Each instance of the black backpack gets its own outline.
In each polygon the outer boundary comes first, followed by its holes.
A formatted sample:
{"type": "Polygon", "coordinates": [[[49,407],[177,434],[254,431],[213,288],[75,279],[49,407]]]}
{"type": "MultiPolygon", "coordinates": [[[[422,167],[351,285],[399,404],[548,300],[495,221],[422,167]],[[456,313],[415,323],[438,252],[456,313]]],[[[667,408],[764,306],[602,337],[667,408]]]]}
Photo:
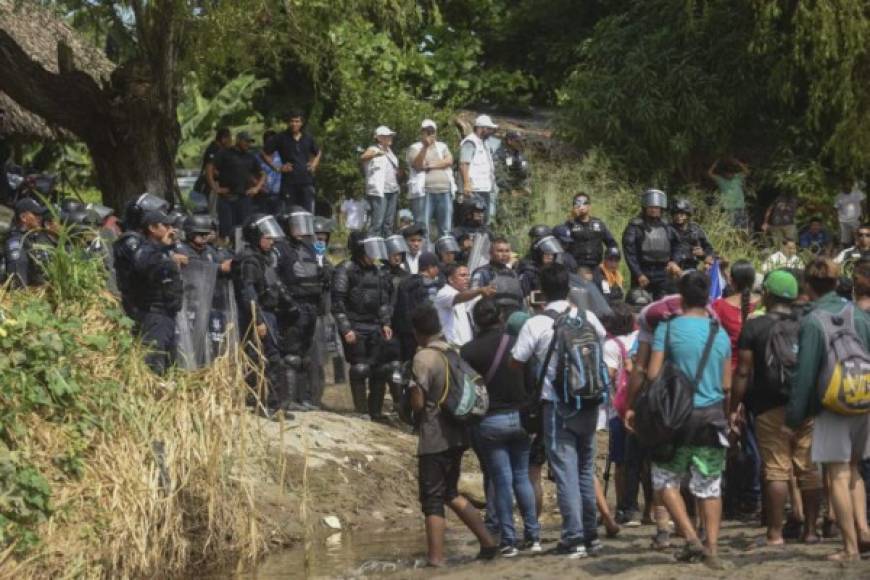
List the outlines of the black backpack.
{"type": "Polygon", "coordinates": [[[697,370],[693,379],[688,378],[667,355],[671,322],[666,323],[665,346],[665,361],[661,372],[638,396],[634,404],[635,418],[635,431],[642,446],[650,448],[663,447],[675,442],[679,432],[688,422],[694,407],[693,399],[696,386],[700,381],[719,329],[719,323],[711,318],[708,338],[697,370]]]}
{"type": "Polygon", "coordinates": [[[553,386],[557,396],[563,403],[571,405],[578,399],[599,404],[605,402],[610,384],[609,374],[603,359],[602,343],[595,328],[588,320],[583,310],[578,310],[577,316],[572,316],[570,310],[560,314],[552,311],[544,311],[546,315],[554,319],[553,337],[545,364],[545,370],[553,353],[557,356],[557,363],[553,386]]]}
{"type": "MultiPolygon", "coordinates": [[[[789,396],[792,376],[798,360],[798,347],[800,322],[796,316],[776,313],[771,313],[767,315],[774,318],[765,346],[764,357],[764,385],[769,389],[774,390],[785,397],[789,396]]],[[[763,378],[759,376],[756,381],[763,378]]]]}

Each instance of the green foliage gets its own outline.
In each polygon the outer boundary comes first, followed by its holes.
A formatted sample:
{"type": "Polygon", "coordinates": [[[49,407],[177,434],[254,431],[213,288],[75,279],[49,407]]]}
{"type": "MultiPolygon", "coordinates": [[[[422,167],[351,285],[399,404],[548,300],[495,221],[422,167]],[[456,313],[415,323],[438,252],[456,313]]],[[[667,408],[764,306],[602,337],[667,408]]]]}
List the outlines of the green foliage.
{"type": "Polygon", "coordinates": [[[202,93],[198,76],[194,73],[189,73],[185,79],[177,112],[180,126],[180,139],[176,162],[182,167],[198,168],[203,151],[214,137],[214,133],[219,126],[230,126],[235,131],[245,130],[257,135],[262,133],[262,116],[254,109],[254,98],[259,91],[268,85],[268,81],[256,78],[250,74],[242,74],[225,83],[213,96],[206,96],[202,93]]]}
{"type": "Polygon", "coordinates": [[[11,451],[4,442],[0,441],[0,546],[6,547],[12,543],[16,543],[16,549],[21,552],[28,550],[38,543],[38,538],[32,527],[45,520],[52,512],[50,504],[50,491],[46,479],[16,452],[11,451]]]}

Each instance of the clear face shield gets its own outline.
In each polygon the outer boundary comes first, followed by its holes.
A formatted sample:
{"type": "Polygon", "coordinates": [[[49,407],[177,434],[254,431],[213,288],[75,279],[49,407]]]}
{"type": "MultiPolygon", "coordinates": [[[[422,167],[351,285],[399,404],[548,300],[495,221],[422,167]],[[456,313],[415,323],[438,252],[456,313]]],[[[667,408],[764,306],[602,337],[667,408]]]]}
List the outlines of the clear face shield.
{"type": "Polygon", "coordinates": [[[392,235],[384,240],[387,254],[391,256],[400,253],[408,253],[410,250],[404,237],[400,235],[392,235]]]}
{"type": "Polygon", "coordinates": [[[389,255],[384,239],[380,237],[370,237],[365,239],[362,243],[365,254],[372,260],[388,261],[389,255]]]}
{"type": "Polygon", "coordinates": [[[274,239],[281,239],[285,237],[284,233],[275,218],[271,215],[267,215],[257,220],[254,224],[259,230],[262,236],[274,239]]]}
{"type": "Polygon", "coordinates": [[[664,192],[657,190],[650,190],[645,192],[643,198],[643,207],[646,208],[655,207],[663,209],[667,208],[668,203],[667,196],[664,192]]]}
{"type": "Polygon", "coordinates": [[[550,236],[546,236],[537,242],[534,246],[536,250],[542,254],[557,255],[563,253],[564,249],[558,239],[551,235],[550,236]]]}
{"type": "Polygon", "coordinates": [[[307,212],[292,212],[288,218],[290,234],[293,236],[298,236],[302,237],[307,236],[312,236],[315,234],[314,223],[314,218],[312,214],[307,212]]]}
{"type": "Polygon", "coordinates": [[[438,239],[435,244],[436,252],[440,254],[451,252],[459,253],[461,250],[457,241],[453,236],[447,235],[449,236],[444,236],[438,239]]]}

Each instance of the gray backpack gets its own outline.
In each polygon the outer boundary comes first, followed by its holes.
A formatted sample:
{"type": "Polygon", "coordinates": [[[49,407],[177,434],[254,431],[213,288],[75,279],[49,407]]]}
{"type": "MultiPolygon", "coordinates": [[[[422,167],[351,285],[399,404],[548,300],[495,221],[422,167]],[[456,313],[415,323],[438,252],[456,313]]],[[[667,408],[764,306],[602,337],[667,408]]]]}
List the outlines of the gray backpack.
{"type": "Polygon", "coordinates": [[[815,309],[811,314],[820,324],[825,338],[826,360],[822,368],[818,385],[820,398],[824,408],[835,413],[845,415],[858,415],[870,413],[870,353],[857,334],[855,322],[856,312],[852,303],[848,302],[838,314],[815,309]]]}

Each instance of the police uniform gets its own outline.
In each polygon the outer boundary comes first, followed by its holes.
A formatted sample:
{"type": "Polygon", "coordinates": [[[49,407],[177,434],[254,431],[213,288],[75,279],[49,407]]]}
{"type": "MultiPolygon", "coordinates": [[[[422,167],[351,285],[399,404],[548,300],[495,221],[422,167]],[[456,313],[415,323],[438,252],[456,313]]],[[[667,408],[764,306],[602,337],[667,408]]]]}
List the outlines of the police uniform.
{"type": "Polygon", "coordinates": [[[343,342],[345,357],[350,366],[350,386],[356,412],[369,414],[374,417],[379,415],[386,390],[386,381],[381,368],[383,342],[382,327],[391,325],[393,287],[390,273],[384,268],[375,264],[365,265],[361,258],[361,236],[354,232],[349,243],[353,258],[339,265],[334,271],[331,290],[333,315],[343,342]],[[357,337],[353,344],[346,342],[345,335],[352,330],[357,337]],[[367,380],[369,388],[368,399],[366,395],[367,380]]]}
{"type": "Polygon", "coordinates": [[[174,361],[177,341],[175,317],[182,305],[183,289],[180,270],[170,254],[170,248],[158,241],[147,239],[138,248],[133,257],[130,281],[138,290],[133,306],[139,314],[139,332],[145,345],[150,349],[146,357],[146,362],[153,372],[162,375],[174,361]]]}
{"type": "Polygon", "coordinates": [[[592,217],[588,221],[570,220],[564,224],[564,231],[570,239],[568,250],[578,267],[586,267],[594,270],[602,262],[605,248],[611,248],[618,247],[617,242],[602,220],[592,217]]]}
{"type": "Polygon", "coordinates": [[[523,308],[524,296],[518,273],[505,265],[491,263],[476,269],[472,275],[471,288],[482,288],[494,283],[496,290],[494,298],[500,309],[502,316],[505,320],[512,313],[523,308]]]}
{"type": "Polygon", "coordinates": [[[698,262],[713,254],[713,249],[703,229],[695,222],[688,221],[681,227],[675,224],[670,224],[676,238],[676,248],[675,262],[684,270],[698,269],[698,262]],[[694,255],[694,248],[700,246],[704,252],[704,256],[698,257],[694,255]]]}
{"type": "Polygon", "coordinates": [[[638,278],[642,275],[647,277],[650,283],[646,290],[657,300],[674,289],[668,278],[666,267],[669,262],[674,261],[678,242],[675,232],[661,219],[650,220],[638,217],[631,220],[623,235],[623,253],[631,274],[631,287],[638,287],[638,278]]]}

